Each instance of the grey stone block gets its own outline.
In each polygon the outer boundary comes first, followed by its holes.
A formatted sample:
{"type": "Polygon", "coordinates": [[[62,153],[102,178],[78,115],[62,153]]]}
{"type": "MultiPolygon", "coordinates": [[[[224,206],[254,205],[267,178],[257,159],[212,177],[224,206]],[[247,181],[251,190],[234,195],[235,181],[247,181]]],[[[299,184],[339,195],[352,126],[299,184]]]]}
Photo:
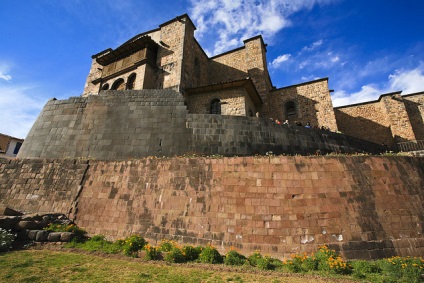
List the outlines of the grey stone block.
{"type": "Polygon", "coordinates": [[[75,234],[71,232],[62,232],[60,236],[60,241],[63,242],[70,242],[75,236],[75,234]]]}
{"type": "Polygon", "coordinates": [[[47,240],[50,242],[59,242],[61,238],[61,236],[63,232],[52,232],[48,234],[47,240]]]}
{"type": "Polygon", "coordinates": [[[48,236],[50,232],[49,231],[41,230],[37,232],[35,239],[35,241],[39,242],[43,242],[47,241],[48,236]]]}

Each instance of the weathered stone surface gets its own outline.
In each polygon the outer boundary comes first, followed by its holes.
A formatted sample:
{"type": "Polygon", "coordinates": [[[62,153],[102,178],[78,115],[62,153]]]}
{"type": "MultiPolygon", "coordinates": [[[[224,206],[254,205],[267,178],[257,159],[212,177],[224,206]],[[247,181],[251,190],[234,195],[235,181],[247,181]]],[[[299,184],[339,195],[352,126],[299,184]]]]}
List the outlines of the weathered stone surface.
{"type": "Polygon", "coordinates": [[[37,222],[36,222],[32,220],[21,220],[23,221],[19,221],[15,227],[18,230],[26,229],[30,230],[37,229],[38,225],[37,222]]]}
{"type": "Polygon", "coordinates": [[[71,232],[62,232],[60,236],[60,241],[63,242],[70,242],[75,236],[75,234],[71,232]]]}
{"type": "Polygon", "coordinates": [[[47,241],[48,237],[48,236],[50,232],[45,230],[39,230],[36,235],[35,240],[35,241],[39,242],[43,242],[47,241]]]}
{"type": "Polygon", "coordinates": [[[61,240],[61,236],[63,232],[50,232],[47,238],[48,241],[51,242],[59,242],[61,240]]]}
{"type": "Polygon", "coordinates": [[[34,240],[35,242],[38,232],[44,231],[42,230],[29,230],[28,233],[28,237],[30,240],[34,240]]]}
{"type": "MultiPolygon", "coordinates": [[[[196,245],[212,244],[221,247],[223,253],[230,246],[234,246],[246,254],[258,249],[278,257],[286,256],[294,252],[313,251],[321,244],[331,244],[348,257],[370,258],[397,255],[419,255],[424,253],[423,220],[424,159],[411,157],[331,156],[304,157],[299,156],[271,156],[267,157],[207,158],[148,158],[123,161],[90,161],[85,175],[81,174],[76,184],[80,191],[76,190],[64,211],[72,210],[77,225],[85,229],[91,234],[105,234],[110,239],[121,238],[137,232],[152,242],[167,238],[172,238],[182,243],[196,245]]],[[[66,160],[62,166],[58,166],[58,160],[44,160],[45,164],[39,164],[39,160],[14,161],[21,174],[15,175],[0,162],[0,173],[13,175],[16,183],[27,183],[30,178],[19,164],[24,163],[26,168],[32,168],[36,164],[42,165],[36,171],[53,177],[63,176],[62,182],[53,182],[45,186],[49,196],[34,207],[41,210],[49,200],[53,206],[63,202],[63,184],[68,177],[73,179],[72,170],[79,171],[80,167],[66,160]],[[67,174],[61,175],[63,169],[67,174]]],[[[25,197],[33,188],[26,186],[17,191],[10,186],[4,186],[9,181],[3,176],[0,182],[3,203],[13,202],[15,207],[25,207],[30,200],[25,197]]],[[[29,231],[30,238],[35,239],[34,231],[29,231]]]]}
{"type": "Polygon", "coordinates": [[[0,206],[0,215],[11,216],[18,216],[23,214],[20,212],[5,206],[1,205],[0,206]]]}

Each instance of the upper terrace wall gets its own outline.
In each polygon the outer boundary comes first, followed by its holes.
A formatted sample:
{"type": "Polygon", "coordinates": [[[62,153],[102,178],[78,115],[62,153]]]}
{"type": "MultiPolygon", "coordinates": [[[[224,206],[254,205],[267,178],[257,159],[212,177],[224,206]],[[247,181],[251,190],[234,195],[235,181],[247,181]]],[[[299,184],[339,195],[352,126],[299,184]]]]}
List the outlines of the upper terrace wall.
{"type": "Polygon", "coordinates": [[[424,254],[424,198],[424,159],[405,157],[303,157],[271,157],[204,158],[148,158],[125,161],[26,160],[0,160],[0,204],[26,212],[59,212],[67,214],[91,234],[102,234],[114,239],[136,233],[143,234],[152,244],[165,238],[173,239],[185,244],[214,244],[223,254],[233,245],[247,255],[256,250],[281,258],[295,252],[311,252],[321,245],[326,244],[338,249],[348,258],[370,258],[389,257],[394,255],[415,256],[424,254]]]}
{"type": "Polygon", "coordinates": [[[362,151],[378,153],[385,150],[378,145],[331,132],[284,125],[280,126],[264,118],[202,114],[187,114],[183,96],[173,90],[142,90],[138,91],[105,91],[99,95],[71,98],[67,100],[50,100],[43,109],[30,131],[18,155],[19,158],[68,158],[89,157],[99,159],[112,159],[135,158],[149,156],[175,156],[187,154],[255,155],[272,151],[276,154],[314,154],[318,149],[323,154],[329,152],[355,152],[362,151]]]}

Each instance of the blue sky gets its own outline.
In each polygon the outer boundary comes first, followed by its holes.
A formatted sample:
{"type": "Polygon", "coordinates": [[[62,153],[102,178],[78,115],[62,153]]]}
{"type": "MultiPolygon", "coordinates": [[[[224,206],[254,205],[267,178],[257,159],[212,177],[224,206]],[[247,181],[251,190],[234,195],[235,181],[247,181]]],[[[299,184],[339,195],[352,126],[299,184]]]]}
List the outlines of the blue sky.
{"type": "Polygon", "coordinates": [[[109,47],[115,48],[136,34],[156,28],[162,23],[187,12],[197,27],[195,36],[209,55],[215,55],[242,46],[242,40],[260,34],[268,45],[267,59],[271,78],[277,88],[328,76],[330,89],[334,89],[333,104],[337,106],[378,99],[380,94],[401,90],[404,94],[424,91],[424,25],[422,21],[424,0],[403,0],[274,0],[270,1],[258,0],[196,0],[151,1],[127,0],[18,0],[10,1],[2,0],[0,10],[0,133],[24,138],[44,105],[49,98],[66,99],[71,96],[81,96],[91,62],[91,56],[109,47]]]}

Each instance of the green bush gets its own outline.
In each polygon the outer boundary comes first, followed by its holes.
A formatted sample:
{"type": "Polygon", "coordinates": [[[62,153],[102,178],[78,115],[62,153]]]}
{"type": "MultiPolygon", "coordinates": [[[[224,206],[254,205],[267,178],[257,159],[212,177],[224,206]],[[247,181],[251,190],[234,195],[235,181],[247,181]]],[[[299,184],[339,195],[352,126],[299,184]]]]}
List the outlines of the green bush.
{"type": "Polygon", "coordinates": [[[147,241],[142,237],[138,235],[131,235],[123,240],[119,240],[115,242],[122,247],[123,252],[126,256],[137,257],[138,251],[142,250],[143,248],[147,243],[147,241]]]}
{"type": "Polygon", "coordinates": [[[186,258],[186,261],[196,261],[199,257],[200,254],[202,250],[202,247],[198,246],[199,247],[194,247],[190,245],[189,245],[182,247],[182,250],[186,258]]]}
{"type": "Polygon", "coordinates": [[[178,246],[178,243],[174,241],[170,240],[163,240],[159,243],[158,247],[159,246],[160,251],[165,252],[170,252],[173,248],[178,246]]]}
{"type": "Polygon", "coordinates": [[[350,262],[350,263],[352,267],[352,276],[359,279],[364,279],[370,274],[375,273],[379,273],[381,270],[376,263],[376,262],[361,260],[355,260],[350,262]]]}
{"type": "Polygon", "coordinates": [[[257,260],[257,268],[258,268],[262,270],[271,270],[275,269],[275,266],[273,264],[273,260],[269,256],[265,256],[257,260]]]}
{"type": "Polygon", "coordinates": [[[146,244],[143,249],[146,253],[145,258],[147,260],[158,260],[160,255],[160,253],[158,247],[153,246],[149,244],[146,244]]]}
{"type": "Polygon", "coordinates": [[[397,278],[398,282],[412,282],[410,283],[419,282],[423,282],[420,278],[424,271],[424,261],[422,257],[405,257],[395,256],[388,259],[383,259],[376,262],[378,267],[381,269],[381,273],[383,278],[397,278]]]}
{"type": "Polygon", "coordinates": [[[224,264],[229,265],[241,265],[245,264],[246,260],[247,260],[245,256],[239,253],[235,250],[231,250],[225,255],[224,260],[224,264]]]}
{"type": "Polygon", "coordinates": [[[12,230],[7,230],[0,228],[0,252],[4,252],[10,250],[15,239],[15,235],[10,231],[12,230]]]}
{"type": "Polygon", "coordinates": [[[187,260],[182,250],[178,247],[173,247],[166,255],[164,259],[165,261],[173,263],[182,263],[187,261],[187,260]]]}
{"type": "Polygon", "coordinates": [[[199,258],[200,262],[206,263],[210,263],[215,264],[224,262],[222,257],[216,249],[216,248],[213,247],[209,245],[205,247],[200,254],[199,258]]]}
{"type": "Polygon", "coordinates": [[[249,264],[253,266],[257,266],[258,262],[258,260],[262,259],[262,255],[257,251],[256,251],[248,257],[248,260],[247,258],[249,264]]]}

